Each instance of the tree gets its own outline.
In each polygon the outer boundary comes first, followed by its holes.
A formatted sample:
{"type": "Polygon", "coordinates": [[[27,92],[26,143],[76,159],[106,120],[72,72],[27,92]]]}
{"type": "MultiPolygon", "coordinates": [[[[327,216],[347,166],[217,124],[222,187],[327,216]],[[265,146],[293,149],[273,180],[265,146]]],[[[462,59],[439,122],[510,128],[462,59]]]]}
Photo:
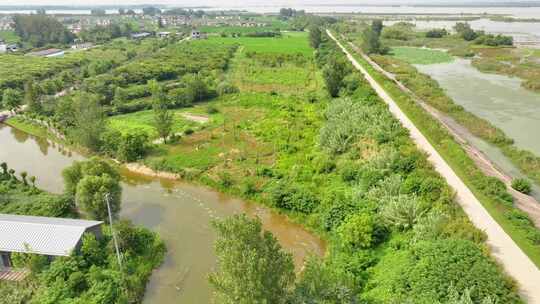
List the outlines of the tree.
{"type": "Polygon", "coordinates": [[[257,303],[271,303],[276,304],[285,303],[295,280],[294,267],[291,254],[284,252],[275,237],[269,231],[262,231],[262,225],[259,219],[252,220],[243,215],[236,215],[227,219],[214,222],[213,226],[218,234],[215,244],[215,250],[218,258],[219,270],[209,275],[209,281],[215,289],[220,303],[236,303],[240,304],[257,303]]]}
{"type": "Polygon", "coordinates": [[[15,26],[15,32],[21,37],[22,41],[27,42],[35,47],[41,47],[51,43],[54,44],[58,43],[65,44],[72,42],[75,36],[60,22],[54,18],[44,15],[39,14],[35,15],[18,15],[14,15],[13,19],[15,26]]]}
{"type": "Polygon", "coordinates": [[[161,11],[159,8],[153,7],[144,7],[142,10],[144,15],[147,15],[154,16],[162,12],[161,11]]]}
{"type": "Polygon", "coordinates": [[[362,36],[362,47],[365,52],[369,54],[378,53],[382,52],[381,51],[381,47],[380,38],[371,28],[367,28],[363,31],[362,36]]]}
{"type": "Polygon", "coordinates": [[[114,96],[113,104],[118,107],[119,106],[123,104],[127,101],[127,94],[126,90],[125,90],[120,87],[116,87],[115,91],[114,96]]]}
{"type": "Polygon", "coordinates": [[[369,215],[364,213],[359,214],[351,215],[338,227],[337,232],[343,242],[352,248],[370,248],[372,241],[372,237],[374,229],[374,222],[373,217],[369,215]]]}
{"type": "Polygon", "coordinates": [[[16,110],[21,104],[22,99],[21,94],[18,90],[17,90],[9,88],[5,89],[3,93],[2,102],[3,106],[7,108],[12,111],[16,110]]]}
{"type": "Polygon", "coordinates": [[[345,64],[334,55],[329,57],[329,59],[323,71],[323,76],[326,86],[327,90],[332,97],[337,97],[341,88],[343,84],[343,80],[347,73],[347,68],[345,64]]]}
{"type": "Polygon", "coordinates": [[[371,28],[374,33],[378,36],[380,36],[382,32],[383,28],[383,24],[382,20],[373,20],[372,23],[371,28]]]}
{"type": "Polygon", "coordinates": [[[317,49],[319,46],[322,40],[322,34],[320,28],[316,26],[312,26],[310,29],[309,37],[310,41],[310,44],[312,48],[317,49]]]}
{"type": "Polygon", "coordinates": [[[120,210],[121,188],[118,181],[107,175],[101,176],[86,176],[81,179],[77,185],[76,196],[75,196],[77,205],[88,214],[91,218],[99,220],[108,221],[107,195],[110,204],[112,216],[116,218],[120,210]]]}
{"type": "Polygon", "coordinates": [[[174,123],[172,114],[168,108],[166,97],[161,86],[157,83],[158,82],[154,80],[148,84],[152,89],[153,95],[153,99],[152,104],[154,116],[154,125],[159,135],[163,140],[164,144],[165,143],[172,130],[173,123],[174,123]]]}
{"type": "Polygon", "coordinates": [[[37,89],[32,80],[31,79],[25,83],[25,88],[24,103],[28,106],[27,111],[31,112],[32,113],[40,113],[42,108],[41,105],[37,91],[37,89]]]}
{"type": "Polygon", "coordinates": [[[8,173],[8,166],[6,162],[2,162],[0,165],[0,166],[2,169],[4,175],[7,175],[8,173]]]}
{"type": "Polygon", "coordinates": [[[316,258],[310,258],[306,263],[302,274],[295,287],[294,295],[291,303],[295,304],[316,303],[336,303],[356,303],[355,298],[357,293],[352,275],[345,273],[339,269],[336,269],[335,265],[328,265],[316,258]]]}
{"type": "Polygon", "coordinates": [[[27,179],[28,173],[25,171],[21,172],[20,174],[24,185],[28,185],[27,179]]]}
{"type": "Polygon", "coordinates": [[[92,218],[100,220],[108,221],[108,214],[106,196],[108,195],[111,208],[112,217],[116,217],[120,210],[121,198],[122,190],[120,184],[120,175],[108,163],[96,157],[83,162],[76,162],[71,166],[65,169],[62,173],[65,185],[66,193],[75,197],[76,204],[92,218]]]}
{"type": "Polygon", "coordinates": [[[87,93],[81,93],[74,98],[73,103],[73,113],[74,124],[73,137],[77,142],[94,151],[98,151],[100,146],[101,136],[106,129],[106,125],[107,121],[103,110],[95,96],[87,93]]]}

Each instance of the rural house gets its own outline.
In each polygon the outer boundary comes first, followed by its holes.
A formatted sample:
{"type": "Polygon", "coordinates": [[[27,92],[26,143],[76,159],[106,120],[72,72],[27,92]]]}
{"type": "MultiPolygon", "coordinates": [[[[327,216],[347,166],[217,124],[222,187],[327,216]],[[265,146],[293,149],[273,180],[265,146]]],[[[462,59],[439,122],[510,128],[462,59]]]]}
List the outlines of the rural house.
{"type": "Polygon", "coordinates": [[[58,218],[0,214],[0,273],[3,269],[12,267],[11,256],[12,253],[30,253],[44,255],[49,257],[60,256],[68,256],[73,252],[80,249],[83,233],[93,233],[97,237],[101,237],[101,226],[104,222],[86,220],[58,218]]]}

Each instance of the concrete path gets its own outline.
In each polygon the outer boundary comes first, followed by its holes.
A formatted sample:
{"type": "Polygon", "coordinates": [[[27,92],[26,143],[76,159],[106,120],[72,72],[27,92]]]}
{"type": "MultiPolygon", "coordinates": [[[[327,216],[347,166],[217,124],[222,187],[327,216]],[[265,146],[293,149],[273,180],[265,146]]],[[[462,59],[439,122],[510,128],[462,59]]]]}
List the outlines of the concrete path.
{"type": "Polygon", "coordinates": [[[375,80],[356,60],[327,29],[328,35],[333,39],[347,56],[355,68],[359,70],[384,102],[387,103],[392,114],[399,119],[402,125],[409,130],[410,136],[419,148],[429,154],[428,158],[438,172],[445,178],[447,182],[456,192],[456,199],[475,226],[487,234],[487,243],[491,250],[491,254],[501,263],[506,271],[518,284],[520,294],[529,304],[540,304],[540,271],[522,251],[491,216],[469,189],[416,127],[401,110],[395,102],[375,80]]]}

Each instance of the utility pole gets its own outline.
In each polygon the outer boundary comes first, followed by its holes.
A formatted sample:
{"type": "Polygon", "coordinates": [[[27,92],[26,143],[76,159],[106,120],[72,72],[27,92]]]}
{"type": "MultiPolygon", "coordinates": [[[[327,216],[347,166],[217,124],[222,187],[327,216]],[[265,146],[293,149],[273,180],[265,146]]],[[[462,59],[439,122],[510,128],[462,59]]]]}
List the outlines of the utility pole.
{"type": "Polygon", "coordinates": [[[114,231],[113,224],[113,220],[110,205],[109,197],[109,193],[107,193],[106,195],[105,193],[105,198],[107,205],[109,220],[110,227],[113,240],[115,247],[117,258],[120,269],[122,268],[122,261],[118,244],[115,232],[114,231]]]}

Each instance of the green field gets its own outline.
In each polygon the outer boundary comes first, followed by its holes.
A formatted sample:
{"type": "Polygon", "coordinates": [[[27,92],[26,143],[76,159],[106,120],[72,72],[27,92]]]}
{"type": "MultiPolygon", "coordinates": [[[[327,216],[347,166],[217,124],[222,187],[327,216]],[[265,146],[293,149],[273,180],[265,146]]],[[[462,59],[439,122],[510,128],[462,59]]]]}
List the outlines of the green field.
{"type": "MultiPolygon", "coordinates": [[[[109,126],[113,129],[119,131],[124,134],[139,131],[145,132],[152,139],[159,137],[154,126],[154,115],[152,110],[147,110],[145,111],[136,112],[128,114],[120,115],[109,118],[109,126]]],[[[208,114],[197,114],[202,111],[198,110],[189,109],[189,111],[185,109],[173,110],[174,118],[173,133],[180,133],[190,129],[194,130],[203,125],[203,124],[186,119],[182,114],[187,113],[204,116],[208,116],[208,114]]]]}
{"type": "Polygon", "coordinates": [[[425,48],[407,47],[395,47],[391,49],[391,54],[398,59],[405,61],[411,64],[432,64],[450,62],[453,60],[452,56],[446,52],[442,51],[425,48]]]}
{"type": "Polygon", "coordinates": [[[20,41],[20,37],[13,31],[0,31],[0,39],[2,39],[8,43],[15,43],[20,41]]]}
{"type": "Polygon", "coordinates": [[[212,37],[209,39],[217,43],[230,44],[239,44],[248,52],[272,53],[291,54],[300,53],[306,55],[310,55],[313,53],[313,49],[309,45],[306,32],[293,32],[289,33],[284,33],[281,38],[260,38],[242,37],[238,38],[226,37],[212,37]]]}

